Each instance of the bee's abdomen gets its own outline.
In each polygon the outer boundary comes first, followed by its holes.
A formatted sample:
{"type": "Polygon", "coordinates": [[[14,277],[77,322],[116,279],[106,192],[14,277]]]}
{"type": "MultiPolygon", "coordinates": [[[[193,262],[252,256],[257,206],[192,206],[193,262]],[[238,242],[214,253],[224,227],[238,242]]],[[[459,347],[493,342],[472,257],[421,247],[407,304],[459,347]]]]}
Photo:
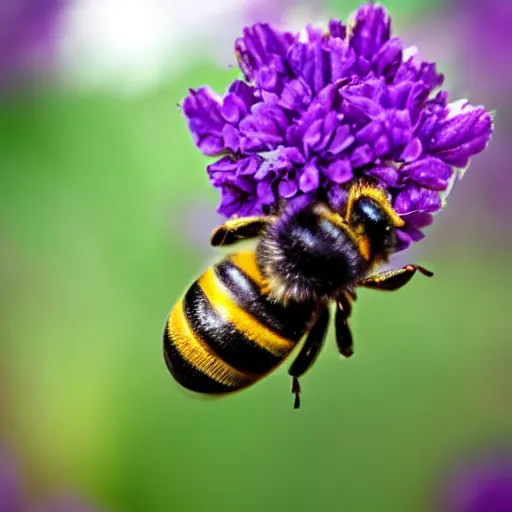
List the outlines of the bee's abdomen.
{"type": "Polygon", "coordinates": [[[283,354],[290,350],[292,346],[289,340],[282,340],[275,350],[270,351],[255,340],[255,330],[259,327],[253,319],[247,320],[254,323],[254,327],[251,331],[245,323],[245,328],[234,325],[235,317],[230,321],[226,321],[226,317],[221,308],[230,306],[225,304],[218,304],[214,307],[197,281],[189,290],[185,297],[184,304],[185,316],[195,334],[215,352],[218,357],[233,368],[245,374],[254,375],[264,374],[279,363],[283,354]]]}
{"type": "Polygon", "coordinates": [[[190,390],[205,393],[225,393],[247,387],[278,366],[291,351],[304,333],[311,313],[311,308],[292,304],[284,307],[268,300],[261,290],[263,280],[255,263],[253,251],[235,255],[222,261],[205,272],[190,288],[183,299],[175,307],[171,313],[164,334],[164,350],[167,366],[177,381],[190,390]]]}

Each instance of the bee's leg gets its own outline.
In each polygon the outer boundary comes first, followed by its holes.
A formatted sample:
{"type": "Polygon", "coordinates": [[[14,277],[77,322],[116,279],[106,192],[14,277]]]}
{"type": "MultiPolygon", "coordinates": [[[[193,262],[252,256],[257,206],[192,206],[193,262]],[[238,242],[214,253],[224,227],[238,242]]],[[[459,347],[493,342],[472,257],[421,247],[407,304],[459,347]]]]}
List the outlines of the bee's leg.
{"type": "Polygon", "coordinates": [[[353,355],[353,341],[351,332],[347,322],[351,312],[351,304],[349,299],[346,294],[342,294],[337,298],[335,320],[335,332],[337,348],[341,355],[348,358],[353,355]]]}
{"type": "Polygon", "coordinates": [[[294,409],[299,409],[300,407],[300,385],[297,377],[293,376],[292,379],[292,392],[295,396],[294,403],[294,409]]]}
{"type": "Polygon", "coordinates": [[[265,227],[274,222],[275,217],[271,216],[253,216],[249,217],[243,217],[231,219],[213,230],[210,239],[211,246],[219,246],[230,245],[242,240],[253,238],[259,236],[265,227]]]}
{"type": "Polygon", "coordinates": [[[315,361],[323,345],[329,321],[329,311],[326,306],[320,313],[308,334],[304,343],[299,353],[293,362],[288,372],[293,378],[292,385],[292,392],[295,396],[294,408],[297,409],[300,407],[300,388],[298,378],[304,374],[312,365],[315,361]]]}
{"type": "Polygon", "coordinates": [[[432,277],[434,273],[418,265],[410,264],[400,269],[388,271],[372,276],[358,282],[357,285],[362,287],[388,291],[394,291],[399,289],[407,283],[417,271],[428,277],[432,277]]]}

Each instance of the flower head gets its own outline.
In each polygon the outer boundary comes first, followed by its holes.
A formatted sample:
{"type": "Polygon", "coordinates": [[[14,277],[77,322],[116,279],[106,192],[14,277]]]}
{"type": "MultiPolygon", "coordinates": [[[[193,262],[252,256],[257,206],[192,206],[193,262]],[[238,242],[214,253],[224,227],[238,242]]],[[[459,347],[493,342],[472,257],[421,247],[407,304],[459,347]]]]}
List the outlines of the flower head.
{"type": "Polygon", "coordinates": [[[512,510],[512,452],[508,446],[503,452],[497,453],[493,450],[477,458],[473,457],[466,460],[452,469],[448,475],[437,498],[439,510],[450,512],[506,512],[512,510]]]}
{"type": "Polygon", "coordinates": [[[298,34],[278,31],[266,24],[258,24],[244,30],[243,36],[235,42],[236,55],[245,79],[233,81],[222,98],[205,87],[190,91],[182,106],[196,144],[203,153],[218,158],[206,168],[212,184],[221,190],[220,212],[226,216],[271,213],[283,204],[302,205],[314,200],[326,200],[335,209],[341,208],[346,200],[347,186],[353,179],[365,178],[388,190],[393,207],[406,223],[398,233],[398,251],[423,237],[421,229],[432,222],[432,214],[440,209],[458,168],[466,168],[471,156],[483,150],[489,141],[493,120],[483,107],[474,107],[463,101],[448,103],[448,93],[435,90],[444,83],[434,64],[416,60],[414,49],[404,48],[400,39],[391,35],[391,20],[385,9],[375,3],[361,6],[347,26],[333,19],[325,32],[309,26],[298,34]]]}
{"type": "Polygon", "coordinates": [[[41,501],[34,501],[29,498],[21,469],[21,465],[17,458],[4,446],[0,443],[0,510],[3,512],[19,512],[23,511],[36,512],[94,512],[94,509],[66,494],[61,495],[41,501]]]}
{"type": "Polygon", "coordinates": [[[55,49],[56,35],[60,17],[65,4],[64,0],[5,0],[0,3],[0,86],[9,85],[10,81],[16,79],[20,74],[31,71],[35,71],[49,62],[55,49]]]}

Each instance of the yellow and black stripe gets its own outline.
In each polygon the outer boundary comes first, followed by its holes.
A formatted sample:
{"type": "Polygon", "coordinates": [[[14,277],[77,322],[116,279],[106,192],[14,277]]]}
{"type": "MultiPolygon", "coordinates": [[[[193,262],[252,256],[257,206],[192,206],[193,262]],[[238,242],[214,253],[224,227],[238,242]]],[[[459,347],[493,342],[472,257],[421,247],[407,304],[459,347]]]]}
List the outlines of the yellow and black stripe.
{"type": "Polygon", "coordinates": [[[273,302],[262,292],[265,282],[256,263],[254,251],[246,251],[227,257],[209,269],[193,284],[171,312],[164,333],[164,355],[169,370],[178,382],[188,389],[203,393],[225,393],[242,389],[252,384],[277,367],[290,353],[305,333],[314,307],[295,303],[284,305],[273,302]]]}

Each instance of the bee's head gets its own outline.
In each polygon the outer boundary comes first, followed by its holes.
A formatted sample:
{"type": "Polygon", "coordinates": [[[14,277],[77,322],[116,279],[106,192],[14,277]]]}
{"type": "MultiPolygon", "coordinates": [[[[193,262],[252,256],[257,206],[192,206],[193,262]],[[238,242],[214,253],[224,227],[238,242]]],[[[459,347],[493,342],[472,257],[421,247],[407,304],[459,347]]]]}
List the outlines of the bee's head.
{"type": "Polygon", "coordinates": [[[355,185],[351,188],[347,205],[346,220],[358,241],[361,253],[366,260],[375,264],[380,262],[387,261],[396,244],[396,228],[403,226],[404,222],[392,208],[384,191],[375,187],[355,185]]]}

